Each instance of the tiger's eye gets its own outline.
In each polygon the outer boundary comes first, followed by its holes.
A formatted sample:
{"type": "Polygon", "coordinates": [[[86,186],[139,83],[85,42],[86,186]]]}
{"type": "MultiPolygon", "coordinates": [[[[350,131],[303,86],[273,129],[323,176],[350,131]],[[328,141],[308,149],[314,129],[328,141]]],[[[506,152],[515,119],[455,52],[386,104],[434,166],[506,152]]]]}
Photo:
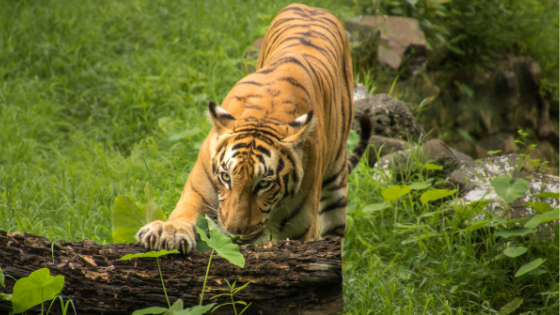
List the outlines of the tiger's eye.
{"type": "Polygon", "coordinates": [[[269,186],[271,182],[269,181],[260,181],[259,186],[262,188],[268,187],[269,186]]]}
{"type": "Polygon", "coordinates": [[[229,174],[225,172],[221,173],[221,176],[224,181],[229,182],[231,178],[229,174]]]}

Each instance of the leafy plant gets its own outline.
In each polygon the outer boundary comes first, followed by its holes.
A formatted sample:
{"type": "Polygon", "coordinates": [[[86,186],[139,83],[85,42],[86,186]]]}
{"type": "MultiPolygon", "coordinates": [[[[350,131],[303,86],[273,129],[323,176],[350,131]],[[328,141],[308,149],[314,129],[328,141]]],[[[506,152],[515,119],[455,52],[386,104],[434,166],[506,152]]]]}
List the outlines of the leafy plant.
{"type": "Polygon", "coordinates": [[[13,288],[12,299],[11,297],[13,312],[16,313],[22,313],[35,306],[41,304],[41,315],[44,311],[43,306],[43,302],[53,299],[61,292],[64,285],[64,276],[50,276],[50,270],[46,268],[42,268],[31,273],[28,277],[24,277],[17,280],[13,288]]]}
{"type": "Polygon", "coordinates": [[[139,229],[151,222],[157,220],[166,220],[162,210],[155,202],[150,192],[148,182],[144,189],[146,198],[149,202],[141,208],[137,207],[135,201],[130,197],[121,195],[116,198],[114,202],[111,210],[113,226],[113,231],[112,235],[113,241],[117,243],[124,242],[130,243],[136,241],[135,236],[139,229]]]}
{"type": "MultiPolygon", "coordinates": [[[[135,311],[132,315],[157,314],[169,315],[173,314],[180,315],[197,315],[206,313],[214,307],[215,303],[202,306],[210,266],[214,252],[231,263],[242,268],[245,264],[244,256],[240,253],[238,245],[234,244],[231,238],[226,237],[220,232],[220,228],[206,215],[198,219],[197,226],[197,231],[201,237],[200,248],[207,248],[213,250],[210,254],[207,268],[203,284],[199,305],[183,309],[183,302],[180,298],[171,305],[168,298],[163,279],[159,262],[159,257],[164,255],[180,253],[176,250],[168,251],[163,249],[158,252],[153,252],[130,254],[124,256],[119,260],[129,260],[135,258],[156,258],[161,281],[165,296],[168,304],[168,308],[156,307],[152,307],[135,311]]],[[[235,284],[229,288],[233,300],[233,295],[245,287],[248,283],[241,288],[233,291],[235,284]]],[[[235,313],[237,314],[235,303],[246,305],[245,302],[231,302],[235,313]]],[[[242,313],[251,305],[248,304],[242,313]]]]}
{"type": "Polygon", "coordinates": [[[228,291],[228,293],[220,294],[213,296],[211,299],[217,298],[223,296],[230,296],[231,299],[231,303],[227,303],[217,306],[213,311],[217,310],[219,307],[228,305],[232,305],[235,314],[238,315],[242,315],[249,307],[252,303],[252,302],[248,304],[242,301],[234,301],[234,295],[243,289],[248,285],[249,285],[249,282],[242,286],[242,287],[235,289],[236,281],[233,282],[233,284],[230,284],[228,280],[224,279],[228,285],[228,289],[215,289],[218,290],[228,291]],[[246,305],[245,306],[242,311],[238,314],[236,308],[236,304],[246,305]]]}

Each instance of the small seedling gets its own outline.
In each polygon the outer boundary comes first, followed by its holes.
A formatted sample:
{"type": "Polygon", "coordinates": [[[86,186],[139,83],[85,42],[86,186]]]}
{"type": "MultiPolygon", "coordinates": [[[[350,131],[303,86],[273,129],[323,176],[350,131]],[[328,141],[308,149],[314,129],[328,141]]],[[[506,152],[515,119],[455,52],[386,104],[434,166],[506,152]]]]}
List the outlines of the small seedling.
{"type": "Polygon", "coordinates": [[[228,293],[219,294],[215,296],[214,296],[210,299],[214,299],[223,296],[230,296],[231,300],[231,303],[228,303],[222,304],[216,307],[213,311],[217,310],[219,307],[228,305],[232,305],[235,315],[242,315],[249,307],[252,303],[252,302],[248,304],[242,301],[234,301],[234,295],[243,289],[248,285],[249,285],[249,282],[242,286],[242,287],[235,289],[236,281],[233,282],[233,284],[230,284],[228,280],[224,279],[228,285],[228,289],[215,289],[217,290],[224,291],[228,291],[228,293]],[[236,308],[236,304],[246,305],[245,306],[242,311],[238,314],[236,308]]]}

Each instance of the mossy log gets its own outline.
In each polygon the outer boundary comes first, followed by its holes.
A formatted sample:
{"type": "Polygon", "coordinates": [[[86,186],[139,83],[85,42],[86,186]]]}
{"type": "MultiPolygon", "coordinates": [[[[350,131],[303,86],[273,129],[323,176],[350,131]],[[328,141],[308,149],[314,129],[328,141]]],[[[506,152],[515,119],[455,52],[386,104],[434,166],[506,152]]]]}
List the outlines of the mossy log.
{"type": "MultiPolygon", "coordinates": [[[[64,299],[72,299],[79,315],[96,314],[130,314],[135,310],[153,306],[168,307],[159,275],[156,258],[139,258],[126,261],[118,260],[124,255],[147,251],[142,246],[120,244],[100,245],[92,241],[80,241],[76,242],[58,241],[54,247],[48,238],[18,232],[9,234],[0,230],[0,266],[5,273],[17,279],[23,277],[40,268],[48,268],[52,275],[64,275],[65,284],[61,294],[64,299]]],[[[217,255],[213,255],[203,304],[216,303],[221,304],[231,302],[228,296],[210,300],[211,297],[224,292],[215,290],[227,288],[226,278],[230,283],[236,280],[238,287],[250,281],[248,286],[235,295],[235,300],[252,304],[244,314],[337,314],[343,311],[341,259],[341,247],[339,239],[295,241],[290,240],[271,242],[254,247],[242,247],[241,252],[247,261],[244,268],[237,267],[217,255]]],[[[181,255],[169,255],[160,257],[161,270],[170,302],[182,299],[186,306],[198,305],[210,254],[210,251],[181,255]]],[[[15,281],[6,277],[6,287],[0,287],[0,292],[11,294],[15,281]]],[[[223,306],[211,314],[234,314],[232,306],[223,306]]],[[[11,302],[0,301],[0,314],[7,314],[11,309],[11,302]]],[[[30,314],[41,309],[35,307],[30,314]]]]}

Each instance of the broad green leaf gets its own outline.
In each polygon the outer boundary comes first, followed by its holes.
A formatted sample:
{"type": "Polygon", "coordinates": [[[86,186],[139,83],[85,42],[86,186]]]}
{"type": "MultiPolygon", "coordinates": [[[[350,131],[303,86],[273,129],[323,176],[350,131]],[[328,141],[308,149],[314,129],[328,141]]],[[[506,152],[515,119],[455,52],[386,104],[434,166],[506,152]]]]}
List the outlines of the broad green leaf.
{"type": "Polygon", "coordinates": [[[457,190],[439,189],[435,189],[433,190],[429,190],[423,193],[420,198],[420,201],[424,203],[441,199],[454,194],[457,190]]]}
{"type": "Polygon", "coordinates": [[[167,308],[157,307],[151,307],[149,308],[137,310],[132,313],[132,315],[138,315],[157,314],[161,314],[169,310],[167,308]]]}
{"type": "Polygon", "coordinates": [[[166,255],[171,254],[176,254],[180,253],[176,250],[169,251],[165,250],[161,250],[157,252],[153,251],[151,251],[146,253],[128,254],[120,258],[120,260],[129,260],[133,258],[155,258],[166,255]]]}
{"type": "Polygon", "coordinates": [[[176,300],[173,305],[164,313],[162,314],[167,315],[174,315],[183,310],[184,303],[183,302],[181,299],[176,300]]]}
{"type": "MultiPolygon", "coordinates": [[[[199,227],[202,230],[208,238],[209,232],[208,221],[205,216],[199,216],[197,219],[197,232],[199,227]]],[[[200,252],[204,251],[211,250],[211,249],[202,238],[201,238],[197,240],[196,246],[196,250],[200,252]]]]}
{"type": "Polygon", "coordinates": [[[369,204],[363,207],[361,211],[368,213],[379,211],[390,207],[390,205],[389,204],[381,203],[376,203],[372,204],[369,204]]]}
{"type": "Polygon", "coordinates": [[[502,315],[507,315],[511,313],[517,309],[523,302],[523,299],[517,298],[514,299],[499,309],[499,314],[502,315]]]}
{"type": "Polygon", "coordinates": [[[2,270],[0,267],[0,286],[1,284],[4,288],[5,286],[4,279],[4,275],[2,270]]]}
{"type": "Polygon", "coordinates": [[[394,186],[386,188],[381,191],[382,197],[387,201],[391,202],[399,198],[404,195],[408,194],[411,190],[412,189],[408,186],[404,185],[405,186],[394,186]]]}
{"type": "Polygon", "coordinates": [[[524,197],[526,193],[530,187],[530,183],[520,178],[516,178],[512,179],[509,175],[501,175],[495,179],[490,182],[492,186],[498,195],[508,203],[510,203],[517,199],[524,197]]]}
{"type": "Polygon", "coordinates": [[[517,247],[513,246],[510,246],[506,248],[503,253],[509,257],[513,257],[511,258],[517,257],[525,253],[528,249],[525,247],[521,246],[517,247]]]}
{"type": "Polygon", "coordinates": [[[560,197],[560,193],[547,192],[543,192],[543,193],[533,195],[533,197],[546,198],[559,199],[560,197]]]}
{"type": "Polygon", "coordinates": [[[150,192],[149,187],[149,183],[147,183],[144,189],[145,191],[145,195],[148,202],[143,210],[145,211],[146,224],[157,220],[165,220],[165,217],[162,210],[155,202],[150,192]]]}
{"type": "Polygon", "coordinates": [[[136,241],[135,236],[139,229],[147,224],[156,220],[166,220],[162,210],[154,201],[149,190],[148,184],[146,184],[145,191],[148,202],[142,209],[136,206],[135,201],[131,198],[127,196],[118,196],[115,201],[111,210],[112,215],[113,229],[112,237],[115,243],[130,243],[136,241]]]}
{"type": "Polygon", "coordinates": [[[17,280],[14,286],[13,291],[12,305],[14,313],[21,313],[45,301],[52,300],[56,295],[60,293],[64,285],[64,276],[51,276],[49,269],[43,268],[33,272],[27,277],[21,278],[17,280]]]}
{"type": "Polygon", "coordinates": [[[510,229],[504,229],[500,230],[495,233],[495,236],[499,236],[504,238],[508,238],[512,236],[524,236],[531,233],[536,233],[538,229],[522,228],[514,228],[510,229]]]}
{"type": "Polygon", "coordinates": [[[543,213],[550,211],[552,209],[553,209],[551,205],[545,202],[526,202],[528,203],[524,203],[537,211],[542,214],[543,213]]]}
{"type": "Polygon", "coordinates": [[[430,181],[424,181],[422,182],[415,182],[408,185],[412,190],[421,190],[429,188],[432,186],[432,182],[430,181]]]}
{"type": "Polygon", "coordinates": [[[238,266],[244,268],[245,260],[242,254],[240,253],[238,245],[234,244],[231,239],[223,235],[218,229],[211,219],[207,217],[208,222],[210,230],[210,238],[207,237],[204,231],[197,226],[197,231],[202,239],[210,248],[214,249],[219,256],[226,259],[231,263],[238,266]]]}
{"type": "Polygon", "coordinates": [[[201,315],[206,313],[212,309],[216,303],[206,305],[202,306],[195,306],[175,313],[175,315],[201,315]]]}
{"type": "Polygon", "coordinates": [[[534,228],[541,223],[557,220],[560,218],[559,208],[555,209],[542,214],[536,215],[529,220],[524,226],[526,227],[524,228],[534,228]]]}
{"type": "Polygon", "coordinates": [[[421,167],[427,170],[443,170],[443,167],[438,165],[432,164],[420,164],[421,167]]]}
{"type": "Polygon", "coordinates": [[[483,221],[479,221],[469,226],[462,231],[472,231],[477,230],[485,226],[493,220],[485,220],[483,221]]]}
{"type": "Polygon", "coordinates": [[[545,259],[539,258],[521,266],[515,275],[515,277],[518,277],[534,269],[535,269],[541,265],[547,260],[545,259]]]}

